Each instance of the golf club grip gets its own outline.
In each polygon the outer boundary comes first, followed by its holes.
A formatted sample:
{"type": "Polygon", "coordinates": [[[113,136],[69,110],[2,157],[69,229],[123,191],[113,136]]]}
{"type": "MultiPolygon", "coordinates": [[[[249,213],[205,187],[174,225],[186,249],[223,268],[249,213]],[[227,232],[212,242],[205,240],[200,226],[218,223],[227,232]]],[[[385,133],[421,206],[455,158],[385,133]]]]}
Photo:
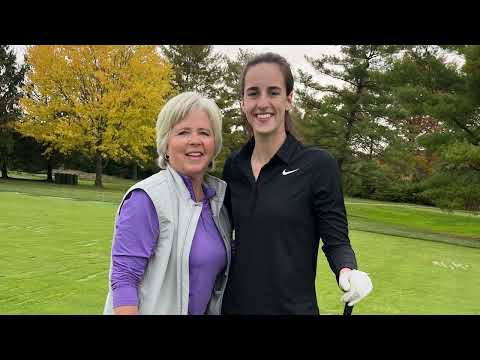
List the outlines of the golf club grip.
{"type": "Polygon", "coordinates": [[[345,303],[344,309],[343,316],[348,316],[352,315],[353,307],[354,306],[349,306],[348,303],[345,303]]]}

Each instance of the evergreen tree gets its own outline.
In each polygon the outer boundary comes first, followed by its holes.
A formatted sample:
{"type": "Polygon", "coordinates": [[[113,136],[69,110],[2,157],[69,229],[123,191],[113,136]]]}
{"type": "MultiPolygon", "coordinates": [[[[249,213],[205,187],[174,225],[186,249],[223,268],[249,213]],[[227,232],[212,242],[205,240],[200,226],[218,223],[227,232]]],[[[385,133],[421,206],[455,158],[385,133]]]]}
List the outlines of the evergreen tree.
{"type": "Polygon", "coordinates": [[[167,46],[161,46],[162,53],[171,64],[174,75],[172,79],[172,85],[176,92],[195,91],[213,100],[217,100],[222,73],[221,62],[222,64],[222,55],[213,53],[213,45],[169,45],[167,46]]]}
{"type": "Polygon", "coordinates": [[[26,70],[26,65],[19,66],[16,62],[16,56],[13,50],[7,45],[0,45],[0,159],[2,178],[8,178],[8,162],[14,151],[13,124],[18,119],[21,114],[21,110],[18,104],[22,96],[21,87],[23,83],[26,70]]]}
{"type": "Polygon", "coordinates": [[[216,166],[215,175],[221,176],[223,170],[224,162],[232,152],[239,149],[248,139],[240,106],[241,102],[240,83],[240,78],[244,65],[255,55],[247,50],[239,49],[233,60],[223,56],[222,78],[217,104],[222,111],[223,119],[223,147],[221,152],[216,161],[216,166]]]}
{"type": "Polygon", "coordinates": [[[422,193],[438,206],[446,208],[461,208],[480,211],[480,65],[480,45],[464,46],[431,46],[418,46],[410,48],[403,57],[394,63],[389,80],[394,86],[397,104],[411,119],[416,117],[435,119],[436,131],[426,131],[419,136],[418,143],[436,156],[435,171],[430,179],[425,181],[426,190],[422,193]],[[447,59],[457,56],[463,62],[463,66],[447,59]]]}
{"type": "Polygon", "coordinates": [[[313,80],[313,76],[301,70],[298,73],[300,88],[297,92],[298,103],[305,112],[306,118],[305,122],[312,127],[309,142],[319,145],[333,152],[337,159],[342,170],[346,170],[356,157],[377,152],[383,148],[383,143],[387,141],[388,129],[384,122],[384,118],[389,115],[388,104],[389,100],[388,93],[382,85],[380,77],[387,67],[392,56],[400,50],[399,46],[361,45],[341,46],[341,56],[322,56],[317,59],[306,56],[307,60],[318,73],[340,81],[341,85],[323,85],[313,80]]]}

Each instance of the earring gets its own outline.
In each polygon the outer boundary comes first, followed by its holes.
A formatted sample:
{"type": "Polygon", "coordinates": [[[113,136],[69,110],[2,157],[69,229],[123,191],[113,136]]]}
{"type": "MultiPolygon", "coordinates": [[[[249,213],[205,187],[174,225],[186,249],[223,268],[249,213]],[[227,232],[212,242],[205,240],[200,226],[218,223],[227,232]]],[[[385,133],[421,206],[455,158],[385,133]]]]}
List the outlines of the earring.
{"type": "Polygon", "coordinates": [[[169,161],[169,156],[166,152],[164,155],[164,159],[167,161],[169,161]]]}

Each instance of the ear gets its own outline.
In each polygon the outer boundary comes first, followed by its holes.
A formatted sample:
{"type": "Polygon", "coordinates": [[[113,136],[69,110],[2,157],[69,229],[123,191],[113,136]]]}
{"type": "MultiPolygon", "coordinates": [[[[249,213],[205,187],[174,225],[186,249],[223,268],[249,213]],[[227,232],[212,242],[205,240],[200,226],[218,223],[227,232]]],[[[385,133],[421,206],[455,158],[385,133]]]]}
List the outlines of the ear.
{"type": "Polygon", "coordinates": [[[246,117],[247,115],[247,109],[245,109],[245,104],[242,99],[240,102],[240,110],[241,108],[243,115],[244,113],[246,117]]]}
{"type": "Polygon", "coordinates": [[[288,103],[290,108],[292,107],[293,101],[293,90],[287,97],[287,101],[288,103]]]}
{"type": "Polygon", "coordinates": [[[288,95],[286,99],[287,101],[286,111],[288,112],[292,110],[293,106],[293,92],[289,95],[288,95]]]}

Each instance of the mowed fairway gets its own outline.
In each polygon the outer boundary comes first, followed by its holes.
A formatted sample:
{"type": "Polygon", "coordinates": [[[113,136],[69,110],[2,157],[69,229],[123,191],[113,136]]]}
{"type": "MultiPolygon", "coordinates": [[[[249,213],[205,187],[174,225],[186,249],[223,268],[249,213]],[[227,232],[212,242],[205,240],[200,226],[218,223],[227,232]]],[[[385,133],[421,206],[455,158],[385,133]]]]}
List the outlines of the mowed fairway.
{"type": "MultiPolygon", "coordinates": [[[[360,269],[370,274],[374,285],[373,291],[364,301],[357,304],[354,309],[354,314],[480,314],[480,249],[422,240],[352,230],[350,235],[360,269]]],[[[341,314],[343,307],[339,301],[341,295],[323,254],[319,253],[317,280],[317,290],[319,306],[322,313],[331,314],[341,314]]]]}
{"type": "MultiPolygon", "coordinates": [[[[432,207],[354,199],[347,199],[346,204],[350,229],[350,236],[360,269],[370,274],[374,285],[374,290],[365,300],[357,304],[353,314],[480,314],[480,216],[471,213],[458,211],[448,213],[432,207]]],[[[318,262],[317,287],[318,300],[321,312],[325,314],[342,314],[343,308],[339,300],[341,294],[324,256],[320,251],[318,262]]]]}
{"type": "MultiPolygon", "coordinates": [[[[0,182],[0,314],[98,314],[102,312],[108,285],[108,270],[114,217],[125,183],[115,191],[111,189],[101,193],[89,187],[61,187],[64,196],[69,198],[54,197],[56,185],[22,182],[18,188],[22,193],[12,192],[15,183],[0,182]],[[41,196],[43,185],[48,196],[41,196]]],[[[385,203],[366,205],[348,201],[347,206],[351,228],[350,234],[360,269],[369,273],[374,283],[374,290],[365,300],[356,305],[353,314],[480,314],[480,248],[475,245],[480,233],[480,217],[462,214],[448,214],[435,210],[385,203]],[[447,243],[465,239],[476,246],[468,247],[447,243]],[[397,236],[387,235],[390,230],[397,236]]],[[[339,301],[341,294],[321,250],[318,259],[317,290],[321,314],[341,314],[344,306],[339,301]]]]}
{"type": "Polygon", "coordinates": [[[108,266],[114,217],[117,205],[105,202],[81,201],[50,197],[0,192],[0,314],[95,314],[101,312],[107,289],[108,266]]]}

